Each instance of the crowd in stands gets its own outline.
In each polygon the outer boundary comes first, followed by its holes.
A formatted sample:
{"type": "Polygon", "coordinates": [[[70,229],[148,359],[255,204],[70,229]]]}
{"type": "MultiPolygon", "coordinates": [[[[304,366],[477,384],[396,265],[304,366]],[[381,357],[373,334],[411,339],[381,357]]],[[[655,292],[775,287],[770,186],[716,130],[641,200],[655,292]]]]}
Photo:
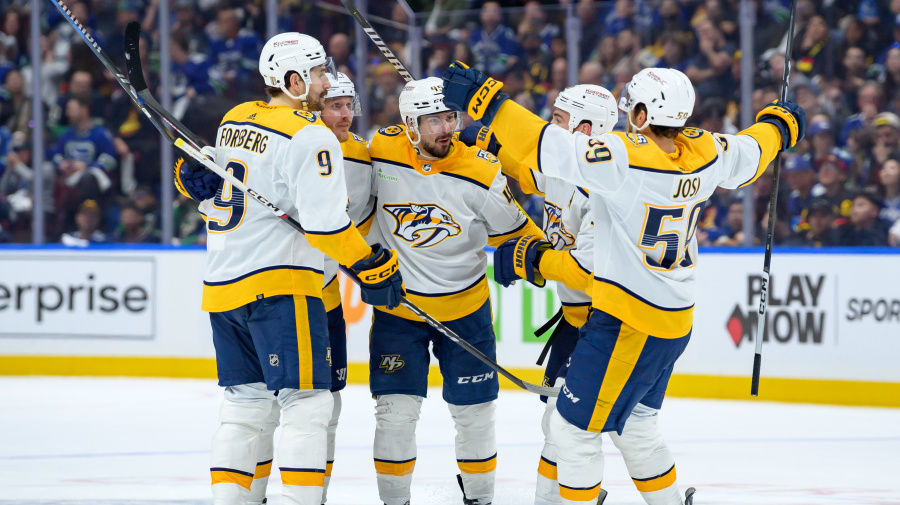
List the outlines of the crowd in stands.
{"type": "MultiPolygon", "coordinates": [[[[739,0],[575,0],[550,1],[410,0],[424,34],[421,67],[427,76],[439,76],[453,59],[468,62],[504,82],[504,93],[548,120],[557,94],[568,85],[570,59],[565,10],[574,9],[578,23],[578,82],[604,86],[617,95],[639,69],[656,65],[680,69],[693,81],[698,99],[689,126],[730,134],[740,130],[741,78],[753,79],[753,114],[779,96],[785,57],[794,62],[789,95],[805,109],[809,127],[805,139],[784,156],[776,216],[776,244],[804,246],[900,246],[900,2],[887,0],[798,1],[793,54],[785,55],[790,0],[752,0],[755,17],[752,56],[740,53],[739,0]],[[742,76],[741,59],[752,58],[754,75],[742,76]]],[[[160,137],[59,13],[49,5],[41,12],[40,75],[33,75],[29,30],[30,1],[7,0],[0,21],[0,242],[29,242],[33,212],[44,212],[47,240],[73,245],[110,242],[149,243],[161,241],[161,186],[172,182],[160,176],[160,137]],[[42,103],[45,148],[42,167],[32,166],[32,100],[42,103]],[[36,167],[43,175],[43,209],[34,209],[33,180],[36,167]],[[32,96],[32,79],[40,81],[40,96],[32,96]]],[[[237,102],[265,98],[256,60],[267,35],[264,0],[80,0],[67,3],[115,64],[124,69],[123,32],[129,21],[142,23],[141,57],[150,89],[159,97],[159,1],[170,1],[170,40],[172,112],[203,139],[213,140],[220,117],[237,102]]],[[[370,111],[368,130],[356,133],[369,137],[378,128],[400,122],[398,96],[404,81],[370,43],[364,68],[354,58],[354,22],[336,0],[279,0],[278,30],[306,32],[320,39],[340,70],[367,88],[360,92],[370,111]]],[[[718,190],[708,202],[697,235],[700,245],[744,245],[744,191],[751,191],[756,225],[751,242],[764,242],[773,172],[771,167],[754,185],[737,191],[718,190]]],[[[408,63],[407,15],[398,2],[367,2],[372,19],[391,19],[389,24],[373,22],[385,41],[408,63]]],[[[205,230],[195,203],[181,196],[174,202],[175,243],[205,243],[205,230]]],[[[540,222],[541,200],[512,186],[525,209],[540,222]]]]}

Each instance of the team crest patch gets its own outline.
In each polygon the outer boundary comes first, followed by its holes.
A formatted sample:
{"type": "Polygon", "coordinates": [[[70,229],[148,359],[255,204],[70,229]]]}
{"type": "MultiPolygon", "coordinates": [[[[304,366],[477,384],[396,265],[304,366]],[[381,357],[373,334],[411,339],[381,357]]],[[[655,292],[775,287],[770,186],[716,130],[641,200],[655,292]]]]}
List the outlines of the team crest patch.
{"type": "Polygon", "coordinates": [[[271,366],[275,367],[279,366],[279,359],[277,354],[270,354],[269,357],[269,362],[271,366]]]}
{"type": "Polygon", "coordinates": [[[561,249],[572,246],[575,242],[574,236],[567,231],[562,220],[562,209],[554,204],[545,200],[544,205],[545,235],[551,243],[554,249],[561,249]]]}
{"type": "Polygon", "coordinates": [[[459,235],[461,231],[461,227],[446,210],[435,204],[421,204],[411,203],[404,205],[383,205],[383,209],[391,214],[396,224],[393,234],[412,244],[412,248],[427,248],[438,244],[447,238],[459,235]]]}
{"type": "Polygon", "coordinates": [[[386,373],[392,373],[404,367],[405,363],[404,361],[400,359],[400,355],[381,355],[381,361],[379,367],[380,369],[384,369],[386,373]]]}
{"type": "Polygon", "coordinates": [[[314,114],[310,112],[306,111],[294,111],[293,114],[304,119],[312,123],[316,121],[318,117],[314,114]]]}
{"type": "Polygon", "coordinates": [[[378,130],[378,134],[379,133],[383,135],[392,137],[398,135],[403,131],[400,126],[392,125],[393,126],[384,127],[378,130]]]}

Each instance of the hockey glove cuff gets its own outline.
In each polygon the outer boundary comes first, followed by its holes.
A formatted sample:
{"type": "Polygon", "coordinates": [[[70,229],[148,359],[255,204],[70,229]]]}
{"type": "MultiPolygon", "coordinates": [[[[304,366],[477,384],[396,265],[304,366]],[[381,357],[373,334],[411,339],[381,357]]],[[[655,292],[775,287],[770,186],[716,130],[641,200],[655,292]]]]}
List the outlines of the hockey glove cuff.
{"type": "Polygon", "coordinates": [[[775,101],[764,108],[759,112],[756,118],[756,122],[773,124],[778,128],[781,134],[782,142],[781,150],[786,150],[794,146],[804,137],[806,129],[806,119],[804,110],[793,101],[775,101]]]}
{"type": "Polygon", "coordinates": [[[351,269],[356,275],[360,288],[362,301],[370,305],[383,306],[390,310],[400,305],[400,301],[405,295],[402,284],[402,279],[395,251],[384,249],[381,244],[375,244],[372,248],[373,253],[371,257],[361,260],[352,265],[351,269]]]}
{"type": "Polygon", "coordinates": [[[472,124],[461,131],[459,135],[459,140],[467,146],[475,146],[497,157],[501,146],[497,141],[495,136],[488,127],[472,124]]]}
{"type": "MultiPolygon", "coordinates": [[[[176,162],[174,172],[175,184],[179,192],[196,201],[201,202],[215,196],[223,179],[219,175],[204,167],[190,156],[180,157],[176,162]]],[[[215,150],[210,147],[204,147],[201,152],[212,160],[215,150]]]]}
{"type": "Polygon", "coordinates": [[[544,251],[551,249],[551,244],[534,235],[529,235],[509,240],[497,247],[494,253],[494,277],[496,282],[506,287],[516,280],[524,279],[538,287],[545,287],[546,281],[537,268],[544,251]]]}
{"type": "Polygon", "coordinates": [[[500,93],[503,83],[487,76],[478,70],[470,68],[462,62],[454,61],[443,74],[442,78],[444,83],[443,92],[443,102],[449,108],[455,110],[465,110],[474,120],[480,120],[484,125],[489,126],[503,101],[509,98],[506,94],[500,93]]]}

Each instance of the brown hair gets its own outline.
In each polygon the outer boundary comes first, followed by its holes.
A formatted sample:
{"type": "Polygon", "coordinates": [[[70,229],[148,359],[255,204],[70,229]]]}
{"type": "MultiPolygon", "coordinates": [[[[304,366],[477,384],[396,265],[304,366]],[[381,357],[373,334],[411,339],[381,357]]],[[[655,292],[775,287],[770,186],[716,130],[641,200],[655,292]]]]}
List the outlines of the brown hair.
{"type": "MultiPolygon", "coordinates": [[[[652,133],[657,136],[660,137],[672,139],[676,138],[682,131],[685,127],[673,127],[654,125],[650,124],[650,128],[652,133]]],[[[646,106],[642,103],[638,103],[633,110],[635,117],[641,113],[639,112],[647,112],[646,106]]]]}

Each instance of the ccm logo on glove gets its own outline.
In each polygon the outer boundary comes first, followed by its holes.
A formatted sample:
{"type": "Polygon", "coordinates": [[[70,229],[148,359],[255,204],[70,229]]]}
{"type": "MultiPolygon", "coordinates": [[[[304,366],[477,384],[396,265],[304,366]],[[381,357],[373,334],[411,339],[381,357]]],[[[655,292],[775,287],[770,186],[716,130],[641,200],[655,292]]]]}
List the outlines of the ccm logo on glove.
{"type": "Polygon", "coordinates": [[[363,277],[363,281],[369,283],[373,283],[378,282],[391,276],[398,269],[398,265],[395,261],[389,268],[363,277]]]}

